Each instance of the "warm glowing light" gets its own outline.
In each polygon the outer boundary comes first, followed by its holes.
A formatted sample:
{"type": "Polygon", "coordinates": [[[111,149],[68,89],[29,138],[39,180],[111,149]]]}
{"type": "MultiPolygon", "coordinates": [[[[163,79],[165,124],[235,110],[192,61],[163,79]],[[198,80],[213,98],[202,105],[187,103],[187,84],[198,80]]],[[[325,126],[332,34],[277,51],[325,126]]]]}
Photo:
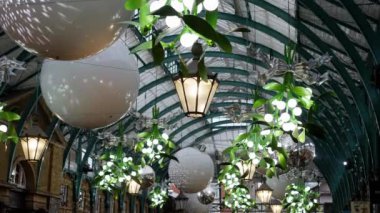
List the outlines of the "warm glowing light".
{"type": "Polygon", "coordinates": [[[33,127],[25,131],[24,134],[20,139],[25,158],[27,161],[34,162],[41,160],[42,157],[48,145],[48,140],[47,138],[41,130],[37,127],[33,127]]]}
{"type": "Polygon", "coordinates": [[[272,195],[273,190],[264,182],[265,183],[262,183],[260,187],[256,190],[256,195],[259,200],[263,203],[269,203],[272,195]]]}
{"type": "Polygon", "coordinates": [[[133,180],[132,179],[128,186],[128,193],[134,195],[138,194],[140,189],[140,184],[133,180]]]}
{"type": "Polygon", "coordinates": [[[201,80],[198,74],[193,74],[186,77],[178,76],[173,79],[175,87],[183,109],[186,115],[190,117],[203,117],[207,112],[218,87],[219,83],[215,75],[209,75],[207,81],[201,80]]]}

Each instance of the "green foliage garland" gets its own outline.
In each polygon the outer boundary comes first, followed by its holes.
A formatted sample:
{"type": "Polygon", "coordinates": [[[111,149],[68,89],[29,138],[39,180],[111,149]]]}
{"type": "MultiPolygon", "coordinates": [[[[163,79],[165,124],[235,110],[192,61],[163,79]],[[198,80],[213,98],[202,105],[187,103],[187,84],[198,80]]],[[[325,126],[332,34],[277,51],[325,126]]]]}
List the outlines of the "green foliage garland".
{"type": "Polygon", "coordinates": [[[290,213],[305,213],[312,212],[318,208],[318,203],[319,193],[315,192],[310,189],[310,187],[306,187],[303,185],[292,184],[287,186],[284,200],[283,201],[283,206],[286,211],[290,213]]]}

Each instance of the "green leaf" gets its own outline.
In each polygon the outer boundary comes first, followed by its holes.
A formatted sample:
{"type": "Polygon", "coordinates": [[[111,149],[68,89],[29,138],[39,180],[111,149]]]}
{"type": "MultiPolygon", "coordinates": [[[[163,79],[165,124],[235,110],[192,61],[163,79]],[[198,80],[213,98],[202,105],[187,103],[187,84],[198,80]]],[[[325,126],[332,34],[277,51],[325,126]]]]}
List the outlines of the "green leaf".
{"type": "Polygon", "coordinates": [[[215,29],[217,24],[218,16],[218,10],[213,10],[215,11],[206,11],[206,21],[215,29]]]}
{"type": "Polygon", "coordinates": [[[281,169],[285,170],[287,168],[287,164],[286,155],[285,157],[282,153],[278,152],[277,154],[278,158],[278,162],[281,169]]]}
{"type": "Polygon", "coordinates": [[[309,90],[304,87],[298,86],[297,86],[293,88],[292,91],[295,94],[300,97],[310,97],[312,94],[309,90]]]}
{"type": "Polygon", "coordinates": [[[144,0],[126,0],[124,6],[126,10],[131,10],[140,9],[145,3],[146,5],[146,1],[144,0]]]}
{"type": "Polygon", "coordinates": [[[305,132],[305,128],[302,128],[302,131],[297,138],[301,143],[304,143],[305,141],[305,136],[306,138],[305,132]]]}
{"type": "Polygon", "coordinates": [[[147,41],[145,42],[144,42],[133,48],[130,52],[132,53],[136,53],[140,51],[152,49],[153,47],[153,42],[151,41],[147,41]]]}
{"type": "Polygon", "coordinates": [[[255,101],[253,105],[254,108],[256,109],[262,106],[266,103],[267,100],[262,98],[260,98],[256,100],[255,101]]]}
{"type": "Polygon", "coordinates": [[[152,48],[152,51],[154,63],[156,65],[161,65],[165,58],[165,51],[161,43],[160,42],[152,48]]]}
{"type": "Polygon", "coordinates": [[[163,17],[168,16],[180,16],[181,14],[177,12],[174,8],[168,5],[166,5],[157,10],[151,13],[151,15],[155,15],[163,17]]]}
{"type": "Polygon", "coordinates": [[[276,82],[272,82],[268,83],[262,87],[265,89],[265,90],[279,92],[283,91],[283,86],[280,84],[276,82]]]}
{"type": "Polygon", "coordinates": [[[217,38],[214,40],[219,46],[223,51],[230,53],[232,52],[232,46],[230,42],[226,36],[222,34],[218,33],[217,34],[217,38]]]}
{"type": "Polygon", "coordinates": [[[180,70],[179,70],[181,74],[181,75],[185,77],[189,75],[189,70],[185,62],[182,58],[181,56],[179,57],[180,61],[179,59],[180,70]]]}
{"type": "MultiPolygon", "coordinates": [[[[154,16],[150,15],[150,11],[149,4],[145,4],[140,8],[139,13],[140,13],[139,17],[139,21],[141,30],[143,30],[148,26],[153,26],[154,16]]],[[[143,34],[145,34],[144,32],[143,34]]]]}
{"type": "Polygon", "coordinates": [[[176,144],[170,141],[168,141],[168,144],[167,144],[170,149],[174,149],[176,146],[176,144]]]}
{"type": "Polygon", "coordinates": [[[266,170],[266,175],[268,178],[272,178],[275,174],[275,172],[271,169],[273,168],[270,168],[266,170]]]}
{"type": "Polygon", "coordinates": [[[21,117],[16,113],[4,111],[0,111],[0,120],[11,121],[15,121],[20,119],[21,117]]]}
{"type": "Polygon", "coordinates": [[[197,65],[199,74],[201,78],[201,80],[206,81],[207,83],[208,78],[207,71],[204,60],[204,58],[202,58],[198,63],[197,65]]]}
{"type": "Polygon", "coordinates": [[[234,29],[229,32],[229,33],[236,32],[244,32],[248,33],[252,31],[248,28],[244,27],[238,27],[234,29]]]}
{"type": "Polygon", "coordinates": [[[171,159],[169,160],[173,160],[179,163],[178,159],[174,156],[173,155],[169,155],[165,153],[158,154],[161,156],[161,157],[171,159]]]}
{"type": "Polygon", "coordinates": [[[138,138],[147,138],[152,134],[149,132],[140,132],[142,133],[138,133],[138,138]]]}
{"type": "Polygon", "coordinates": [[[140,26],[140,23],[135,21],[123,21],[118,23],[122,24],[133,25],[133,26],[138,27],[140,26]]]}
{"type": "Polygon", "coordinates": [[[309,110],[312,106],[314,103],[313,101],[307,98],[303,97],[300,99],[299,98],[300,105],[304,107],[305,109],[309,110]]]}
{"type": "Polygon", "coordinates": [[[196,16],[190,15],[186,15],[182,17],[186,25],[189,27],[194,31],[204,37],[213,41],[217,43],[222,50],[226,52],[232,52],[232,48],[231,44],[227,38],[223,35],[215,31],[214,29],[208,22],[201,18],[196,16]]]}
{"type": "Polygon", "coordinates": [[[234,139],[234,142],[239,142],[244,140],[248,138],[247,137],[250,135],[248,133],[244,133],[239,135],[234,139]]]}

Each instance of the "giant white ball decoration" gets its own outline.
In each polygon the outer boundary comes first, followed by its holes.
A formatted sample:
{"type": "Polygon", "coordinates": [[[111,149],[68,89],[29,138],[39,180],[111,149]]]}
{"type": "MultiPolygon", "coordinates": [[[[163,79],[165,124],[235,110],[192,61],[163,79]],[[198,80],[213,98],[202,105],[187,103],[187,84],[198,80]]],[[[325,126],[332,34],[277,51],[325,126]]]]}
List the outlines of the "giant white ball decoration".
{"type": "Polygon", "coordinates": [[[176,154],[175,152],[175,157],[178,159],[179,163],[172,160],[170,161],[168,171],[170,180],[181,190],[187,193],[195,193],[200,191],[207,187],[209,183],[212,179],[214,172],[214,165],[212,160],[209,155],[205,154],[194,148],[189,147],[179,150],[176,154]]]}
{"type": "Polygon", "coordinates": [[[134,56],[130,54],[129,50],[121,40],[117,40],[111,47],[96,55],[85,59],[74,61],[65,61],[45,60],[43,64],[40,79],[42,94],[47,105],[53,113],[63,121],[75,127],[89,129],[104,127],[114,123],[127,114],[136,98],[138,94],[139,82],[139,76],[137,62],[134,56]]]}
{"type": "Polygon", "coordinates": [[[199,202],[197,195],[197,193],[189,194],[185,193],[187,194],[184,195],[190,199],[187,202],[186,207],[184,212],[187,213],[209,213],[210,211],[210,205],[205,205],[199,202]]]}
{"type": "Polygon", "coordinates": [[[300,181],[298,178],[290,179],[284,175],[282,175],[278,178],[276,178],[274,177],[270,179],[267,179],[266,183],[269,184],[267,185],[273,189],[274,189],[272,193],[272,197],[281,200],[284,198],[286,189],[287,186],[293,183],[296,183],[300,181]]]}
{"type": "Polygon", "coordinates": [[[125,25],[120,24],[121,21],[130,20],[133,12],[129,12],[124,9],[124,0],[86,0],[82,1],[62,0],[4,0],[0,2],[0,25],[9,36],[23,48],[33,53],[39,54],[45,57],[62,60],[75,60],[92,55],[102,50],[117,40],[125,25]]]}

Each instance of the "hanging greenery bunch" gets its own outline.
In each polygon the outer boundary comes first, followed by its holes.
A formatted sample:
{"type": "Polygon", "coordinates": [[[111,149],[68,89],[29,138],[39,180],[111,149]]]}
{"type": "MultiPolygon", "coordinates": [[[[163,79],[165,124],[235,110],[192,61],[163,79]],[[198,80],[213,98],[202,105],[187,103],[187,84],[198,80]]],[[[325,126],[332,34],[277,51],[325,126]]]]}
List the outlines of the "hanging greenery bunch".
{"type": "Polygon", "coordinates": [[[109,191],[121,191],[124,186],[129,184],[133,180],[138,183],[140,183],[141,179],[139,171],[144,167],[137,162],[131,157],[127,156],[121,144],[119,144],[116,149],[111,149],[106,151],[99,159],[103,162],[101,169],[95,177],[94,181],[98,188],[109,191]]]}
{"type": "Polygon", "coordinates": [[[231,163],[225,163],[223,168],[220,171],[218,177],[218,181],[222,184],[223,184],[225,190],[228,191],[232,189],[236,186],[240,185],[240,173],[239,168],[231,163]]]}
{"type": "Polygon", "coordinates": [[[17,135],[16,131],[12,122],[16,121],[20,119],[20,116],[16,113],[9,111],[4,110],[5,104],[0,102],[0,141],[2,142],[6,142],[9,140],[14,141],[12,142],[17,143],[19,139],[17,135]]]}
{"type": "MultiPolygon", "coordinates": [[[[189,48],[199,39],[203,40],[208,46],[219,46],[220,49],[226,52],[232,52],[232,46],[227,37],[216,30],[218,18],[218,10],[219,0],[154,0],[149,5],[148,0],[126,0],[125,7],[128,10],[139,10],[139,22],[129,21],[123,23],[136,26],[142,35],[146,35],[149,33],[154,32],[155,26],[160,20],[164,20],[167,28],[159,32],[152,34],[152,38],[132,49],[131,52],[134,53],[144,50],[152,50],[153,58],[156,65],[160,65],[163,61],[165,57],[165,49],[176,52],[178,41],[184,47],[189,48]],[[168,40],[163,38],[179,28],[181,32],[172,39],[168,40]],[[204,18],[200,18],[204,15],[200,13],[205,10],[204,18]]],[[[248,32],[248,29],[240,27],[230,32],[248,32]]]]}
{"type": "Polygon", "coordinates": [[[287,186],[284,200],[283,201],[283,207],[290,213],[300,213],[298,212],[306,213],[311,212],[317,209],[318,207],[318,203],[319,193],[312,191],[310,187],[306,187],[303,185],[298,185],[293,183],[293,184],[287,186]]]}
{"type": "MultiPolygon", "coordinates": [[[[164,166],[164,160],[167,158],[177,160],[171,154],[175,147],[175,144],[171,141],[166,133],[162,133],[157,122],[154,122],[150,131],[139,133],[138,136],[140,140],[135,146],[135,151],[142,154],[141,160],[143,164],[151,165],[154,163],[158,162],[160,166],[164,166]]],[[[153,120],[157,121],[159,114],[159,108],[155,107],[152,108],[153,120]]]]}
{"type": "Polygon", "coordinates": [[[248,188],[242,185],[233,188],[231,192],[232,193],[227,194],[224,199],[224,204],[234,212],[242,211],[245,212],[255,207],[255,201],[252,199],[248,188]]]}
{"type": "Polygon", "coordinates": [[[169,197],[168,194],[168,189],[160,186],[156,186],[155,188],[150,191],[148,197],[151,203],[150,204],[151,207],[155,208],[157,207],[162,208],[164,204],[165,204],[169,197]]]}

